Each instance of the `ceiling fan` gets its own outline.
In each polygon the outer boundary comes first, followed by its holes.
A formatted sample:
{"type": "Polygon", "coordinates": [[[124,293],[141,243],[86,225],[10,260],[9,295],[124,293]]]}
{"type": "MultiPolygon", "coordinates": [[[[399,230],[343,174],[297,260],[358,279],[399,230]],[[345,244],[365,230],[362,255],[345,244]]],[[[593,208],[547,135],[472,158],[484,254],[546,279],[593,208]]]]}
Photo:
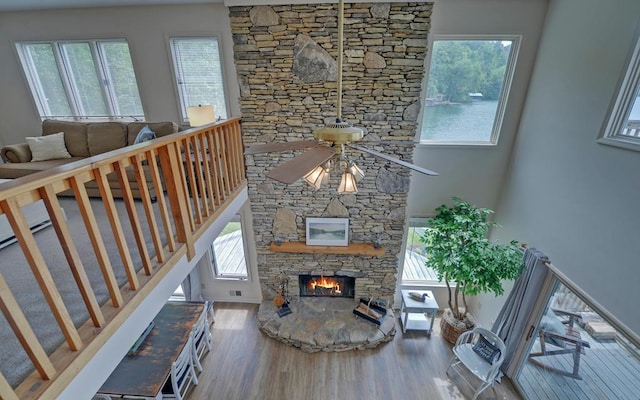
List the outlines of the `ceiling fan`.
{"type": "Polygon", "coordinates": [[[315,140],[302,140],[280,143],[259,144],[251,146],[245,151],[246,155],[294,150],[307,150],[292,159],[270,170],[265,176],[286,184],[291,184],[304,177],[307,182],[318,190],[329,178],[329,171],[337,167],[342,171],[342,178],[338,193],[353,193],[357,192],[356,182],[365,176],[361,169],[352,161],[348,158],[345,152],[345,146],[379,157],[427,175],[439,175],[435,172],[427,169],[353,143],[360,141],[364,135],[363,129],[352,126],[342,120],[341,110],[342,102],[342,73],[344,0],[339,0],[338,29],[338,63],[336,115],[336,122],[327,125],[313,132],[315,140]]]}

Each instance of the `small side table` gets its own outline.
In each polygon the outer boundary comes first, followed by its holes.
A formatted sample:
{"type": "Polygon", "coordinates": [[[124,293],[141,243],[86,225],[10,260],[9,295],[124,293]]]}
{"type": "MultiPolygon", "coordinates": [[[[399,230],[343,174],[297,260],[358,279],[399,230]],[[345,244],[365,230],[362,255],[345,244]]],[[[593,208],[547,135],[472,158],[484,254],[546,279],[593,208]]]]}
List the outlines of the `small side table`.
{"type": "Polygon", "coordinates": [[[404,334],[407,329],[412,330],[426,330],[429,337],[432,333],[435,317],[439,307],[431,291],[409,290],[401,290],[402,294],[401,313],[402,330],[404,334]],[[424,302],[414,300],[409,296],[409,292],[416,292],[422,294],[428,294],[424,302]]]}

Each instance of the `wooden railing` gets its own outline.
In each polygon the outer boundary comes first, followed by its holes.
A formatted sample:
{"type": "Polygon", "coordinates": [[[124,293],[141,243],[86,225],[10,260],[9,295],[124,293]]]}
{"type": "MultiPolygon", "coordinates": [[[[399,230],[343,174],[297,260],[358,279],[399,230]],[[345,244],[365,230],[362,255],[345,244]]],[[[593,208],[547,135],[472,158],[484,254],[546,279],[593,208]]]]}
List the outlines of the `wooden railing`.
{"type": "Polygon", "coordinates": [[[194,243],[225,207],[246,185],[242,142],[239,119],[232,119],[199,128],[195,128],[138,145],[131,146],[14,180],[0,185],[0,209],[7,219],[36,281],[64,337],[65,343],[50,355],[46,353],[15,298],[21,294],[13,292],[0,273],[0,307],[17,338],[35,367],[35,371],[14,390],[4,376],[0,375],[0,398],[5,399],[55,398],[135,309],[145,297],[182,257],[194,258],[194,243]],[[46,249],[40,247],[26,220],[22,207],[39,200],[43,201],[89,317],[87,322],[76,328],[47,264],[46,249]],[[100,305],[92,288],[77,247],[60,205],[59,194],[71,195],[75,198],[104,282],[110,295],[108,301],[100,305]],[[108,254],[90,198],[85,184],[97,186],[119,254],[108,254]],[[128,243],[123,232],[123,224],[116,209],[124,204],[134,241],[128,243]],[[112,262],[115,256],[126,272],[126,284],[121,286],[117,283],[112,262]],[[130,182],[132,170],[139,190],[139,199],[134,199],[130,182]],[[133,265],[131,245],[138,249],[141,265],[133,265]],[[108,179],[109,174],[116,174],[119,187],[115,191],[108,179]],[[156,198],[150,196],[147,182],[153,182],[156,198]],[[122,198],[114,199],[114,191],[122,198]]]}

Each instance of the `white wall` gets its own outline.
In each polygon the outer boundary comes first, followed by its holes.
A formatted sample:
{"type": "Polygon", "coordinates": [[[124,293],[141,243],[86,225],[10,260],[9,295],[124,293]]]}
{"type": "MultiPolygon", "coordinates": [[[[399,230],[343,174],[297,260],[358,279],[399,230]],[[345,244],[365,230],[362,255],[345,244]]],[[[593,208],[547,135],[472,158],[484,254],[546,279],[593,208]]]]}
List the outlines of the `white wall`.
{"type": "Polygon", "coordinates": [[[227,8],[221,4],[200,5],[120,7],[0,13],[0,111],[0,141],[4,144],[22,142],[24,137],[41,134],[41,122],[20,65],[15,48],[15,41],[112,38],[126,38],[129,44],[146,118],[150,121],[171,120],[180,123],[179,103],[172,73],[168,38],[173,35],[195,35],[218,34],[222,39],[221,45],[229,111],[230,116],[239,116],[238,98],[239,92],[233,60],[233,48],[227,8]]]}
{"type": "MultiPolygon", "coordinates": [[[[414,154],[414,163],[436,171],[441,175],[435,177],[429,177],[413,172],[409,194],[407,216],[430,216],[435,214],[435,208],[444,203],[450,203],[453,195],[480,206],[495,209],[518,125],[537,51],[547,5],[546,0],[440,0],[434,5],[430,41],[438,35],[460,35],[473,34],[496,35],[522,35],[521,45],[500,138],[497,146],[486,147],[417,145],[414,154]]],[[[441,309],[447,308],[448,293],[444,284],[428,287],[433,290],[441,309]]],[[[490,315],[497,314],[500,304],[492,307],[485,307],[490,315]]],[[[400,304],[400,296],[396,294],[396,304],[400,304]]]]}
{"type": "Polygon", "coordinates": [[[453,195],[483,207],[496,208],[499,193],[525,97],[543,23],[547,2],[543,0],[440,0],[435,3],[431,19],[432,25],[430,40],[439,35],[488,34],[522,35],[522,41],[499,142],[495,147],[432,146],[418,145],[414,152],[414,162],[439,173],[438,177],[429,177],[416,173],[412,175],[411,187],[408,202],[408,216],[426,216],[435,214],[434,209],[441,204],[450,202],[453,195]]]}
{"type": "Polygon", "coordinates": [[[619,0],[609,3],[593,0],[552,0],[514,151],[509,175],[505,183],[496,219],[504,226],[495,236],[499,238],[515,237],[545,252],[554,265],[636,333],[640,333],[640,299],[637,237],[640,224],[640,185],[638,179],[640,153],[595,143],[633,44],[632,39],[640,21],[640,3],[636,0],[619,0]]]}

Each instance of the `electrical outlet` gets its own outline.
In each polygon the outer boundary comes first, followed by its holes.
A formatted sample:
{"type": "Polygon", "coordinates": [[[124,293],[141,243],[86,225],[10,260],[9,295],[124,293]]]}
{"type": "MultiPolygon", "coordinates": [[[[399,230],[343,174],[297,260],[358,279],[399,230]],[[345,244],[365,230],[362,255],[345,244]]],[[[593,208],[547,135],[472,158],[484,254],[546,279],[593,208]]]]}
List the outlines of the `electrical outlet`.
{"type": "Polygon", "coordinates": [[[236,291],[234,290],[230,290],[229,292],[230,296],[236,296],[236,291]]]}
{"type": "Polygon", "coordinates": [[[235,293],[236,296],[241,296],[242,294],[240,290],[236,290],[235,293]]]}

